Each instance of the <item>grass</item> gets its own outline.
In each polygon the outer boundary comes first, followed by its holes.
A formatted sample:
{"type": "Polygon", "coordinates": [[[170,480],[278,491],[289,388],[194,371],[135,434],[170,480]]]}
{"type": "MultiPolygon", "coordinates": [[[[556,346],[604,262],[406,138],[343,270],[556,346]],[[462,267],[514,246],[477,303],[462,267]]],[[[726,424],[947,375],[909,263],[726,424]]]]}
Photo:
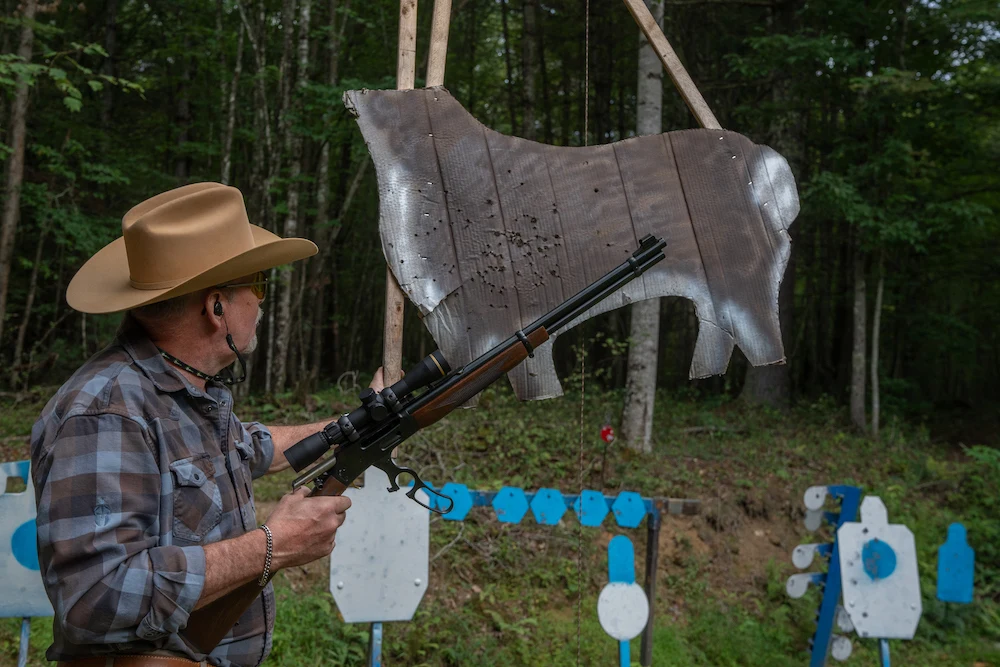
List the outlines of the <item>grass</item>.
{"type": "MultiPolygon", "coordinates": [[[[923,428],[890,418],[880,443],[853,435],[841,410],[828,400],[801,403],[786,414],[729,402],[662,395],[658,398],[653,452],[647,456],[613,445],[606,450],[597,435],[606,416],[620,412],[621,395],[589,391],[583,405],[585,487],[611,493],[626,489],[650,496],[701,498],[701,515],[665,520],[661,539],[653,664],[671,666],[804,665],[819,597],[815,590],[795,601],[783,593],[794,545],[831,538],[809,533],[802,526],[802,493],[809,485],[853,482],[884,499],[892,523],[906,523],[916,535],[924,612],[915,640],[891,642],[894,662],[909,665],[1000,667],[1000,503],[1000,456],[989,446],[965,448],[932,440],[923,428]],[[970,606],[946,605],[935,600],[936,551],[952,521],[964,522],[977,555],[976,601],[970,606]]],[[[619,530],[609,518],[601,529],[585,529],[581,543],[576,522],[568,513],[559,527],[539,527],[529,518],[517,526],[498,524],[487,509],[475,509],[463,524],[431,518],[431,586],[412,622],[385,625],[383,649],[385,664],[430,665],[616,665],[617,645],[597,624],[595,599],[606,581],[606,543],[616,533],[628,534],[636,545],[638,575],[642,577],[646,530],[619,530]],[[583,576],[577,573],[577,552],[583,548],[583,576]],[[578,627],[578,594],[584,593],[578,627]]],[[[478,409],[457,412],[401,446],[399,458],[436,485],[452,480],[480,489],[555,487],[569,493],[579,489],[580,396],[519,405],[506,388],[485,392],[478,409]]],[[[364,665],[369,626],[342,623],[327,589],[325,566],[277,576],[278,620],[269,665],[364,665]]],[[[351,394],[331,389],[296,403],[292,398],[247,401],[240,412],[244,419],[289,423],[329,418],[354,404],[351,394]]],[[[41,391],[33,399],[0,406],[0,435],[14,456],[45,398],[41,391]]],[[[291,472],[258,480],[254,492],[265,507],[289,489],[291,472]]],[[[0,665],[15,664],[18,626],[16,619],[0,620],[0,665]]],[[[876,642],[851,636],[855,651],[846,665],[878,664],[876,642]]],[[[51,633],[47,619],[33,623],[31,664],[40,664],[51,633]]],[[[632,662],[639,661],[639,640],[632,642],[632,662]]]]}

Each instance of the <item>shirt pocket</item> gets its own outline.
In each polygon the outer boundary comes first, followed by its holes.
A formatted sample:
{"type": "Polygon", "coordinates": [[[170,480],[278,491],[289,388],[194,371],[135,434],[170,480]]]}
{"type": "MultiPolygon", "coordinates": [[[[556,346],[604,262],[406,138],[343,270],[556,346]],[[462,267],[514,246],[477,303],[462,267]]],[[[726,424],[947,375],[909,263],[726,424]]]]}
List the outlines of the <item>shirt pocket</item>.
{"type": "Polygon", "coordinates": [[[222,503],[221,494],[217,484],[214,480],[214,472],[210,455],[203,453],[195,456],[173,462],[169,466],[174,478],[175,486],[173,496],[173,532],[175,537],[194,542],[200,542],[206,534],[220,523],[222,515],[222,503]]]}

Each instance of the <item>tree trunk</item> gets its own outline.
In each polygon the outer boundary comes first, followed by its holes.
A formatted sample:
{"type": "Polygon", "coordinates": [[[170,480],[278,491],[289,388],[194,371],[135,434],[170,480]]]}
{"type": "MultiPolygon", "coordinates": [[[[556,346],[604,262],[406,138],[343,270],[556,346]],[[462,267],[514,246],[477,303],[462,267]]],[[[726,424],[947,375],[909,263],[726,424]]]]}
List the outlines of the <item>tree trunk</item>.
{"type": "Polygon", "coordinates": [[[16,387],[19,377],[19,370],[22,360],[25,337],[31,319],[33,304],[36,293],[38,272],[42,257],[42,252],[47,231],[47,228],[43,226],[39,233],[36,247],[36,251],[31,273],[26,301],[21,324],[18,330],[11,367],[10,383],[12,387],[16,387]]]}
{"type": "Polygon", "coordinates": [[[185,144],[190,140],[191,114],[190,91],[193,75],[194,59],[191,54],[192,46],[190,35],[186,35],[184,41],[185,52],[181,80],[178,93],[178,100],[175,115],[175,123],[179,130],[177,137],[175,161],[175,177],[179,184],[183,184],[188,180],[190,173],[190,158],[184,154],[186,148],[185,144]]]}
{"type": "Polygon", "coordinates": [[[522,123],[521,134],[524,138],[534,140],[536,136],[535,125],[535,81],[537,36],[536,31],[537,17],[536,19],[537,0],[523,0],[523,33],[521,43],[522,66],[521,70],[523,87],[522,108],[522,123]]]}
{"type": "MultiPolygon", "coordinates": [[[[295,283],[293,275],[288,275],[280,294],[279,309],[277,320],[274,356],[271,361],[274,368],[273,390],[277,393],[284,391],[287,378],[288,360],[288,348],[291,337],[291,306],[295,283]]],[[[303,142],[301,136],[292,131],[287,119],[282,127],[288,138],[290,167],[287,211],[283,232],[284,237],[295,237],[298,232],[298,221],[303,142]]],[[[298,63],[296,89],[302,89],[308,80],[308,53],[311,0],[301,0],[299,19],[298,63]]],[[[283,113],[286,118],[291,111],[291,105],[288,101],[283,113]]]]}
{"type": "MultiPolygon", "coordinates": [[[[232,82],[227,93],[225,82],[222,86],[223,106],[227,114],[227,120],[223,135],[223,143],[221,161],[221,182],[228,185],[230,183],[232,159],[232,146],[235,127],[237,97],[239,80],[241,75],[244,43],[244,26],[241,21],[239,29],[237,51],[232,82]]],[[[224,66],[221,71],[226,71],[224,66]]]]}
{"type": "MultiPolygon", "coordinates": [[[[104,60],[101,70],[104,75],[112,77],[116,75],[115,61],[117,49],[117,22],[118,0],[109,0],[106,8],[104,48],[108,55],[104,60]]],[[[105,83],[102,93],[101,120],[101,126],[107,133],[113,115],[114,95],[115,86],[105,83]]]]}
{"type": "Polygon", "coordinates": [[[856,249],[854,255],[854,289],[853,312],[853,345],[851,369],[850,411],[853,424],[862,432],[867,431],[867,425],[865,405],[866,309],[866,297],[865,264],[864,257],[860,249],[856,249]]]}
{"type": "MultiPolygon", "coordinates": [[[[27,111],[29,95],[29,85],[25,79],[19,79],[16,86],[14,102],[11,113],[10,140],[11,155],[8,162],[3,213],[0,223],[0,342],[2,338],[6,316],[10,274],[14,247],[15,234],[20,214],[20,197],[23,178],[27,111]]],[[[31,59],[34,37],[32,26],[37,8],[37,0],[26,0],[23,11],[24,23],[21,33],[18,55],[22,62],[28,63],[31,59]]]]}
{"type": "Polygon", "coordinates": [[[880,256],[879,267],[879,277],[877,285],[875,304],[873,316],[871,358],[871,379],[872,401],[871,434],[874,440],[879,440],[880,418],[879,367],[879,355],[881,315],[884,289],[884,271],[882,258],[880,256]]]}
{"type": "Polygon", "coordinates": [[[507,92],[510,120],[511,134],[517,133],[516,112],[516,106],[514,96],[514,75],[511,54],[511,41],[508,18],[509,10],[507,0],[499,0],[501,11],[504,57],[506,69],[506,76],[505,89],[507,92]]]}
{"type": "MultiPolygon", "coordinates": [[[[332,239],[338,230],[332,230],[328,219],[330,202],[329,181],[330,155],[330,140],[323,142],[319,158],[316,197],[316,223],[314,227],[314,234],[320,255],[310,259],[306,269],[310,272],[309,290],[316,295],[316,302],[310,310],[311,340],[308,379],[310,386],[315,386],[319,376],[324,344],[322,333],[324,323],[328,316],[325,307],[325,298],[331,272],[326,260],[330,254],[332,239]]],[[[339,0],[329,0],[329,21],[331,38],[327,41],[328,57],[327,86],[334,87],[338,84],[340,49],[344,30],[347,24],[347,17],[341,20],[339,29],[337,19],[339,0]]],[[[349,7],[349,0],[345,4],[345,9],[349,7]]]]}
{"type": "MultiPolygon", "coordinates": [[[[631,325],[625,400],[621,429],[622,438],[631,449],[647,452],[651,450],[650,441],[654,411],[659,340],[660,298],[637,302],[631,306],[631,325]]],[[[640,31],[637,103],[637,134],[642,135],[659,134],[662,130],[662,87],[663,67],[654,51],[640,31]]],[[[663,5],[661,0],[647,0],[647,5],[661,29],[663,22],[663,5]]]]}

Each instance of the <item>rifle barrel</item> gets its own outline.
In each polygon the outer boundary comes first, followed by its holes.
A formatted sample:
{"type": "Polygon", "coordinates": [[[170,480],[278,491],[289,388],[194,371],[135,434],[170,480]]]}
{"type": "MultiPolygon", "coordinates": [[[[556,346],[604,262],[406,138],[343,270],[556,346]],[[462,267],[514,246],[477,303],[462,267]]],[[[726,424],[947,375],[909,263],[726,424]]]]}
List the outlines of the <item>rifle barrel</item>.
{"type": "Polygon", "coordinates": [[[640,248],[625,262],[525,328],[526,332],[543,325],[552,335],[655,264],[664,258],[662,251],[666,244],[664,240],[648,236],[641,240],[640,248]]]}

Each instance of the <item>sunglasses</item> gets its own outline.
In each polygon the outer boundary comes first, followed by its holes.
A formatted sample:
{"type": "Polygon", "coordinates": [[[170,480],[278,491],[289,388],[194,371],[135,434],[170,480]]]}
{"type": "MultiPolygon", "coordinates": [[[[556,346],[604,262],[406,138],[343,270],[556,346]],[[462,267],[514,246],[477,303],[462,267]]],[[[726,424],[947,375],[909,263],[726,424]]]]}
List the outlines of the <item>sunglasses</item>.
{"type": "Polygon", "coordinates": [[[252,292],[259,300],[263,301],[266,295],[268,279],[266,273],[262,271],[255,272],[252,282],[236,283],[228,283],[217,287],[250,287],[252,292]]]}

